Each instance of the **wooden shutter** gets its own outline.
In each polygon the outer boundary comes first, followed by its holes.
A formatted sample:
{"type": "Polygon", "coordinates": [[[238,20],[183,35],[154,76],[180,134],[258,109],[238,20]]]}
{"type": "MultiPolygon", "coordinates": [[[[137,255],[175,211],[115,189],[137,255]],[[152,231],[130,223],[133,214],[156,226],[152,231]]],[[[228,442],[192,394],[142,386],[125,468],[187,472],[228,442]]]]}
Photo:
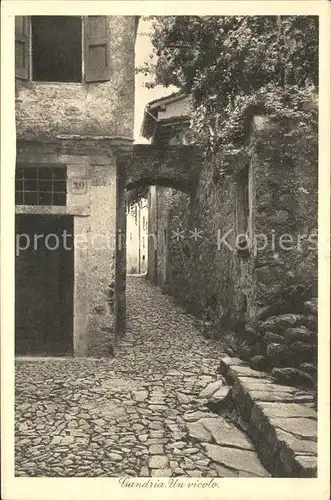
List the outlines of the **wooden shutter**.
{"type": "Polygon", "coordinates": [[[90,82],[105,81],[110,79],[109,48],[107,33],[107,20],[106,16],[88,16],[85,20],[85,81],[90,82]]]}
{"type": "Polygon", "coordinates": [[[29,79],[29,22],[27,16],[15,16],[15,76],[18,78],[25,79],[29,79]]]}
{"type": "Polygon", "coordinates": [[[135,38],[137,35],[139,24],[140,16],[135,16],[135,38]]]}

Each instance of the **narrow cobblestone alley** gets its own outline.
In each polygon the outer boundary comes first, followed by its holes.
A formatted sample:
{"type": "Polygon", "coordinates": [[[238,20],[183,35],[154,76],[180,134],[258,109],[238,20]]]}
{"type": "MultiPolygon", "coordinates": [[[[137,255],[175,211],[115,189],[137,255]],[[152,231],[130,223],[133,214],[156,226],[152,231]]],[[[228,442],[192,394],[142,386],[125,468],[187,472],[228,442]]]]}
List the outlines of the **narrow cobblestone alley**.
{"type": "Polygon", "coordinates": [[[129,277],[127,286],[128,306],[127,336],[117,344],[116,358],[104,359],[77,358],[38,360],[18,358],[16,362],[16,414],[15,459],[17,476],[100,476],[117,477],[121,476],[256,477],[269,475],[260,462],[252,444],[245,434],[224,418],[213,413],[205,406],[209,395],[222,390],[223,382],[216,370],[223,350],[220,342],[205,339],[194,326],[194,320],[156,287],[152,286],[144,277],[129,277]]]}

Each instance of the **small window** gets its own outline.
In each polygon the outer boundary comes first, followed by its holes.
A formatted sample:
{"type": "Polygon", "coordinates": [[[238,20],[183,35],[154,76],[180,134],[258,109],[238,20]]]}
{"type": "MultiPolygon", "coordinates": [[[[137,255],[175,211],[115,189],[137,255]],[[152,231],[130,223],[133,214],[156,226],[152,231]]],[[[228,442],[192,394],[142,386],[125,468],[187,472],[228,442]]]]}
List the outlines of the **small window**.
{"type": "Polygon", "coordinates": [[[238,174],[237,181],[237,230],[238,234],[248,234],[249,228],[249,219],[250,215],[249,200],[249,167],[247,166],[238,174]]]}
{"type": "Polygon", "coordinates": [[[109,42],[109,30],[107,16],[15,16],[15,77],[21,79],[31,79],[38,82],[82,82],[83,78],[87,82],[101,82],[110,80],[111,74],[111,56],[109,42]],[[83,73],[83,58],[84,60],[84,76],[83,73]]]}
{"type": "Polygon", "coordinates": [[[34,81],[55,82],[82,82],[82,18],[73,16],[31,16],[32,30],[32,78],[34,81]]]}
{"type": "Polygon", "coordinates": [[[18,205],[43,205],[66,206],[67,181],[67,168],[62,166],[60,167],[40,167],[28,166],[20,167],[16,167],[15,192],[15,203],[18,205]]]}
{"type": "Polygon", "coordinates": [[[145,216],[144,215],[142,220],[143,230],[145,230],[146,229],[145,225],[146,226],[145,216]]]}

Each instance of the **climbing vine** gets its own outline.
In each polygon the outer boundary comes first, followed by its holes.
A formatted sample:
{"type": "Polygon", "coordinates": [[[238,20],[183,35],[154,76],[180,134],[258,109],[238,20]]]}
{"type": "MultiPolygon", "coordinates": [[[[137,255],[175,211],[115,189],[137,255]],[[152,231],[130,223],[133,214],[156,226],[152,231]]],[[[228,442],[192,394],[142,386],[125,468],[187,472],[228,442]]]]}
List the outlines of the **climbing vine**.
{"type": "Polygon", "coordinates": [[[221,150],[236,150],[244,145],[247,135],[248,124],[253,114],[266,114],[271,121],[284,122],[283,134],[287,135],[288,146],[293,149],[292,153],[301,155],[299,150],[295,151],[295,131],[289,132],[285,122],[294,122],[299,125],[299,133],[307,133],[311,146],[316,149],[317,139],[318,37],[318,16],[159,16],[148,18],[153,24],[151,38],[156,58],[137,70],[151,76],[147,86],[152,87],[158,84],[173,85],[192,94],[194,106],[189,133],[189,140],[202,146],[207,156],[221,150]]]}
{"type": "Polygon", "coordinates": [[[218,152],[219,163],[220,167],[226,170],[226,159],[228,155],[241,153],[242,149],[247,141],[249,134],[249,129],[252,117],[257,114],[267,116],[270,124],[277,123],[279,127],[278,131],[283,147],[283,161],[293,158],[304,159],[308,153],[311,158],[317,158],[318,138],[318,96],[316,88],[312,85],[301,88],[293,85],[284,88],[276,87],[272,84],[267,85],[248,95],[240,95],[217,115],[209,112],[205,105],[201,105],[194,110],[191,123],[192,131],[192,139],[195,143],[199,143],[205,148],[206,156],[218,152]],[[305,148],[303,149],[299,139],[305,136],[305,148]]]}

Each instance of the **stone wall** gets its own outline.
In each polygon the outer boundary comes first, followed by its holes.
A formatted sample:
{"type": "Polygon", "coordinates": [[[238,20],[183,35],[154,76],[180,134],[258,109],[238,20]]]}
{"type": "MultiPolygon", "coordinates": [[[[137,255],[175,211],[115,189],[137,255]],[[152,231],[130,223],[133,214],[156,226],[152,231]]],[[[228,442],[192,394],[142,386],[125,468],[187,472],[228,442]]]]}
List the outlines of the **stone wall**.
{"type": "Polygon", "coordinates": [[[133,138],[134,94],[134,56],[135,34],[135,16],[107,16],[109,39],[109,51],[111,71],[111,80],[99,83],[45,83],[16,79],[16,126],[17,136],[21,138],[50,137],[61,134],[72,135],[85,135],[121,137],[133,138]]]}
{"type": "MultiPolygon", "coordinates": [[[[135,216],[134,211],[132,214],[129,210],[126,217],[126,245],[127,249],[126,251],[127,273],[130,274],[137,274],[139,271],[139,245],[140,241],[139,234],[139,227],[137,219],[135,216]]],[[[135,204],[134,210],[138,211],[138,204],[135,204]]]]}
{"type": "MultiPolygon", "coordinates": [[[[264,117],[256,116],[252,121],[251,133],[244,149],[229,160],[226,169],[221,169],[221,155],[203,163],[195,192],[191,195],[175,190],[170,197],[165,191],[157,191],[154,211],[158,230],[157,268],[164,267],[164,247],[159,230],[167,227],[167,279],[158,279],[160,283],[192,312],[205,318],[221,337],[228,330],[235,330],[242,337],[239,343],[248,344],[245,354],[266,354],[266,347],[259,332],[259,322],[271,316],[288,313],[303,313],[306,309],[305,302],[317,295],[317,255],[316,242],[317,220],[317,152],[300,131],[300,126],[290,123],[285,124],[271,123],[264,117]],[[243,213],[242,201],[241,172],[246,166],[249,172],[247,181],[248,199],[247,213],[243,213]],[[247,216],[247,245],[238,245],[243,219],[247,216]],[[301,151],[300,158],[293,154],[292,145],[301,151]],[[258,334],[251,340],[254,330],[258,334]]],[[[313,347],[309,352],[315,352],[313,347]]]]}
{"type": "Polygon", "coordinates": [[[142,144],[134,144],[132,156],[127,160],[126,171],[127,179],[126,181],[128,189],[145,186],[156,185],[180,189],[186,192],[191,192],[196,184],[200,169],[201,161],[201,151],[196,147],[192,145],[181,145],[164,148],[160,148],[156,145],[142,144]]]}
{"type": "Polygon", "coordinates": [[[17,153],[20,163],[36,162],[47,164],[58,162],[68,165],[68,176],[88,178],[88,196],[72,198],[69,188],[66,207],[15,207],[19,212],[23,210],[36,214],[54,213],[74,216],[74,233],[86,239],[86,245],[75,249],[75,272],[73,312],[74,320],[74,354],[80,356],[96,356],[111,354],[110,344],[115,333],[124,332],[126,310],[125,287],[125,165],[119,161],[119,151],[132,151],[134,110],[134,51],[136,32],[136,16],[106,16],[109,56],[111,72],[109,81],[85,83],[40,82],[15,78],[15,89],[16,133],[18,141],[17,153]]]}
{"type": "Polygon", "coordinates": [[[300,151],[300,160],[292,155],[288,139],[279,127],[270,125],[259,117],[254,120],[254,134],[251,145],[251,166],[253,175],[254,233],[257,240],[259,234],[264,234],[268,242],[265,246],[261,237],[257,245],[264,248],[259,248],[253,253],[255,290],[255,309],[253,316],[261,318],[281,312],[300,312],[304,300],[299,300],[301,287],[303,296],[307,299],[317,294],[317,209],[318,183],[317,152],[313,150],[305,137],[299,134],[295,137],[296,149],[300,151]]]}
{"type": "Polygon", "coordinates": [[[100,155],[98,148],[93,151],[80,142],[80,155],[66,143],[44,143],[40,144],[29,141],[17,143],[17,162],[24,164],[39,164],[46,165],[61,164],[68,166],[68,184],[67,207],[16,206],[16,213],[39,215],[74,215],[74,242],[74,246],[74,286],[73,321],[74,351],[75,355],[99,356],[108,354],[114,331],[114,307],[111,303],[110,290],[114,285],[115,279],[116,245],[116,205],[117,167],[115,151],[109,144],[107,154],[100,155]],[[87,195],[74,195],[70,190],[70,178],[87,180],[87,195]]]}
{"type": "Polygon", "coordinates": [[[273,125],[260,117],[256,117],[253,123],[254,131],[251,146],[251,162],[253,173],[254,235],[265,235],[265,241],[260,240],[252,257],[253,266],[253,283],[254,297],[251,315],[246,330],[252,367],[263,369],[273,369],[272,373],[277,381],[313,386],[316,382],[317,368],[317,226],[318,181],[317,148],[300,131],[300,127],[290,123],[273,125]],[[294,154],[293,145],[298,153],[294,154]]]}
{"type": "MultiPolygon", "coordinates": [[[[170,210],[170,221],[168,233],[170,237],[183,230],[184,239],[180,236],[169,239],[171,268],[167,285],[170,292],[177,296],[191,311],[205,316],[207,321],[215,321],[221,324],[231,324],[239,319],[242,313],[242,305],[240,295],[238,291],[242,274],[241,263],[234,251],[221,243],[222,237],[229,231],[233,231],[235,218],[235,186],[230,178],[224,178],[221,187],[213,178],[213,163],[205,163],[201,172],[199,185],[195,196],[190,196],[180,192],[175,193],[176,200],[170,210]]],[[[234,233],[227,238],[229,245],[234,246],[234,233]]]]}
{"type": "Polygon", "coordinates": [[[171,265],[171,255],[170,248],[172,243],[171,222],[172,213],[170,211],[172,206],[176,206],[177,196],[176,198],[177,191],[173,189],[160,186],[151,186],[149,191],[148,216],[148,279],[153,282],[165,287],[168,285],[172,270],[171,265]]]}
{"type": "Polygon", "coordinates": [[[127,274],[134,274],[145,273],[147,269],[147,261],[148,251],[147,244],[148,232],[147,228],[148,224],[148,217],[147,200],[143,198],[140,203],[136,203],[127,211],[126,220],[126,248],[127,274]]]}
{"type": "Polygon", "coordinates": [[[88,354],[93,355],[102,355],[107,354],[107,344],[103,328],[112,327],[114,320],[114,312],[109,303],[109,288],[115,281],[115,259],[116,237],[116,161],[113,157],[102,162],[93,160],[90,167],[91,183],[91,213],[89,230],[91,241],[89,249],[87,274],[88,292],[88,354]]]}
{"type": "Polygon", "coordinates": [[[220,241],[227,232],[232,231],[226,241],[234,248],[235,240],[234,228],[236,209],[236,189],[231,176],[224,177],[222,187],[213,179],[214,163],[204,163],[197,191],[194,196],[169,188],[156,187],[155,200],[150,209],[150,231],[157,231],[157,252],[156,259],[150,255],[149,266],[151,274],[156,264],[157,272],[157,282],[173,295],[192,312],[201,316],[205,314],[207,320],[230,324],[235,324],[243,318],[243,301],[241,293],[249,287],[246,282],[247,264],[239,259],[235,252],[220,241]]]}
{"type": "Polygon", "coordinates": [[[157,186],[150,186],[148,193],[148,255],[147,276],[149,280],[153,283],[157,283],[157,216],[157,186]]]}

